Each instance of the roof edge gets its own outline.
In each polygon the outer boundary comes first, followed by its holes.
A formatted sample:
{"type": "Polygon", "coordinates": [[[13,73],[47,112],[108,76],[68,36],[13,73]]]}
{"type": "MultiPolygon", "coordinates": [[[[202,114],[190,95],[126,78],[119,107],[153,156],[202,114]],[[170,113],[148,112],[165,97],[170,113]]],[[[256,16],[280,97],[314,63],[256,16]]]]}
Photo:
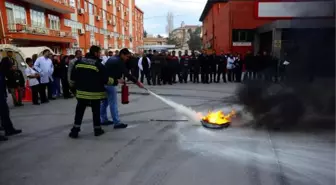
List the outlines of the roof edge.
{"type": "Polygon", "coordinates": [[[135,9],[139,10],[143,15],[145,13],[140,9],[142,8],[140,8],[136,5],[135,4],[135,9]]]}
{"type": "Polygon", "coordinates": [[[230,0],[208,0],[205,6],[199,19],[200,22],[204,22],[203,21],[207,15],[209,11],[212,7],[213,4],[221,2],[227,2],[230,0]]]}

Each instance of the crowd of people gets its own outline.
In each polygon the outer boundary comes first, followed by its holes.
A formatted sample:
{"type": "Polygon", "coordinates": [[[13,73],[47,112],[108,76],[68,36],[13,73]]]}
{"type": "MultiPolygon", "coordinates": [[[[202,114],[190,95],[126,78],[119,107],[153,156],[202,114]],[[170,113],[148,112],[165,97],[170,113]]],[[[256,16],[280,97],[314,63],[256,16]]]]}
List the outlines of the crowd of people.
{"type": "Polygon", "coordinates": [[[231,82],[241,82],[248,79],[261,79],[275,81],[283,79],[286,65],[289,65],[288,61],[281,63],[266,52],[265,53],[254,55],[249,51],[243,58],[240,54],[230,54],[222,52],[220,54],[216,54],[216,52],[209,53],[204,50],[200,53],[186,50],[183,55],[180,50],[177,55],[175,51],[170,52],[164,51],[159,52],[150,50],[139,56],[134,56],[132,60],[128,64],[128,68],[132,74],[143,83],[145,77],[148,85],[163,85],[167,84],[171,85],[178,82],[181,83],[189,83],[187,82],[208,84],[209,83],[220,83],[222,80],[224,83],[231,82]]]}
{"type": "Polygon", "coordinates": [[[122,123],[119,117],[117,99],[117,85],[123,83],[127,80],[132,82],[143,88],[144,77],[147,81],[147,85],[172,85],[175,83],[188,83],[188,81],[195,83],[202,83],[206,84],[210,83],[231,82],[240,82],[246,79],[262,79],[274,81],[283,73],[285,67],[290,62],[279,63],[279,61],[269,55],[265,52],[260,55],[253,56],[249,51],[242,59],[241,55],[226,54],[223,52],[217,55],[216,52],[208,53],[204,50],[200,53],[193,51],[189,54],[187,49],[185,53],[172,51],[173,52],[150,50],[145,52],[141,55],[134,55],[126,48],[119,51],[107,51],[101,57],[101,48],[97,46],[92,46],[89,52],[84,57],[81,50],[77,50],[74,55],[52,55],[49,50],[44,50],[39,58],[35,53],[31,58],[26,58],[26,62],[28,66],[24,69],[24,74],[18,69],[18,63],[13,56],[13,51],[7,51],[7,56],[2,59],[0,65],[0,86],[1,106],[0,106],[2,126],[7,136],[21,133],[21,131],[14,128],[10,120],[8,106],[6,101],[7,91],[11,94],[13,100],[14,106],[23,106],[22,99],[26,85],[30,86],[32,97],[32,103],[35,105],[48,102],[62,96],[66,99],[76,96],[77,100],[77,104],[74,125],[69,135],[72,138],[77,138],[86,106],[91,106],[93,114],[94,131],[96,136],[101,136],[104,132],[100,125],[114,125],[115,129],[126,128],[127,124],[122,123]],[[108,120],[107,111],[108,106],[112,117],[112,121],[108,120]],[[26,84],[24,75],[28,79],[26,84]],[[245,74],[242,78],[243,71],[245,74]]]}

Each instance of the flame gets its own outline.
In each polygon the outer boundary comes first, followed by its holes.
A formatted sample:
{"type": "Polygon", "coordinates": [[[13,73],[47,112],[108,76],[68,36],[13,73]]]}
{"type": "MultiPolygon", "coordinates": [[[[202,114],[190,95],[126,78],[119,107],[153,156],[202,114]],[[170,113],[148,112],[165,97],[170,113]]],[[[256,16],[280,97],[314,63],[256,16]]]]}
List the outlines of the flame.
{"type": "Polygon", "coordinates": [[[230,122],[231,122],[232,118],[236,115],[236,113],[233,109],[229,114],[225,115],[224,112],[220,111],[214,112],[209,112],[206,116],[202,117],[202,120],[210,123],[222,125],[222,124],[226,124],[230,122]]]}

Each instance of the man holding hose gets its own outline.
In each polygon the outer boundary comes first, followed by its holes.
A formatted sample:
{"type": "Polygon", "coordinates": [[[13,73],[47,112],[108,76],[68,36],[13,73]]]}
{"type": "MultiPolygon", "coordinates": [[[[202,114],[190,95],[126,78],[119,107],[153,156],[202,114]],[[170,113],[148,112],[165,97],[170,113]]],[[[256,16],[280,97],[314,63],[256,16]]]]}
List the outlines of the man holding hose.
{"type": "MultiPolygon", "coordinates": [[[[117,97],[117,84],[113,84],[115,85],[108,85],[106,86],[107,96],[108,96],[107,100],[103,100],[101,106],[101,110],[100,114],[101,120],[102,125],[107,125],[114,124],[114,128],[117,129],[125,128],[129,125],[121,123],[119,116],[118,110],[117,97]],[[110,106],[110,111],[113,121],[114,122],[108,121],[107,115],[107,111],[106,111],[108,106],[110,106]]],[[[105,62],[105,67],[109,77],[113,78],[114,79],[120,79],[119,82],[120,84],[123,74],[129,80],[136,84],[137,85],[141,88],[144,88],[143,84],[137,80],[137,78],[131,75],[128,70],[125,64],[125,63],[129,61],[131,55],[130,51],[126,48],[125,48],[121,50],[120,49],[118,57],[117,55],[107,60],[106,64],[105,62]]]]}

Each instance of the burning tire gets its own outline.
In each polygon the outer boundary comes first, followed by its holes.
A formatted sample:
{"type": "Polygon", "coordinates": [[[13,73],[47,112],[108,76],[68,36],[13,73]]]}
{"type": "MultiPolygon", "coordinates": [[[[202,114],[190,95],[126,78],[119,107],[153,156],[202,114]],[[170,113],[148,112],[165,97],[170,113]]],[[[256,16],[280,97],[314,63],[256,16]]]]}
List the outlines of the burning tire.
{"type": "Polygon", "coordinates": [[[228,128],[230,126],[231,122],[229,122],[222,124],[210,123],[204,120],[201,120],[202,126],[206,128],[213,129],[221,129],[228,128]]]}

